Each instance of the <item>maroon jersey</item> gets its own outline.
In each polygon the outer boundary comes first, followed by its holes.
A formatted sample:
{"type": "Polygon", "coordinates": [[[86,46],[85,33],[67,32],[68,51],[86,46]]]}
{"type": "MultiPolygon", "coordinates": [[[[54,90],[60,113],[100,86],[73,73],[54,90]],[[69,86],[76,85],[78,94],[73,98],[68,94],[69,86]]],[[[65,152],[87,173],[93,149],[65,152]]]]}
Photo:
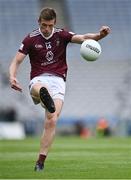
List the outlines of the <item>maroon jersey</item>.
{"type": "Polygon", "coordinates": [[[52,34],[48,37],[44,37],[40,30],[40,29],[35,30],[26,37],[25,38],[22,43],[20,48],[19,51],[20,52],[26,55],[28,54],[30,59],[31,67],[31,79],[35,77],[44,73],[49,73],[57,75],[66,79],[67,72],[66,53],[66,49],[67,45],[71,40],[72,37],[74,33],[69,32],[62,29],[60,29],[54,28],[52,34]]]}

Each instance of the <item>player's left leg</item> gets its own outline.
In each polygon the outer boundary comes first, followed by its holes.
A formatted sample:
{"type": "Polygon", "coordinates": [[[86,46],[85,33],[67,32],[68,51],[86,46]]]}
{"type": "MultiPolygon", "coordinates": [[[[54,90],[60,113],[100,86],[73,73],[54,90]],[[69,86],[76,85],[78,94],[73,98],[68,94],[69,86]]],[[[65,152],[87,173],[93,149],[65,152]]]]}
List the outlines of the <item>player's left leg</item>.
{"type": "Polygon", "coordinates": [[[43,105],[45,109],[46,108],[50,113],[54,113],[55,111],[55,105],[53,100],[50,94],[46,85],[44,84],[38,83],[38,82],[34,84],[31,89],[31,92],[30,92],[34,102],[34,103],[38,104],[36,103],[41,103],[42,107],[43,105]]]}
{"type": "Polygon", "coordinates": [[[45,106],[50,113],[54,113],[55,111],[55,105],[53,100],[48,91],[45,87],[41,87],[43,88],[40,88],[40,93],[39,91],[40,99],[41,103],[45,106]]]}
{"type": "Polygon", "coordinates": [[[39,157],[36,164],[35,169],[35,171],[39,171],[43,169],[44,167],[44,163],[50,148],[53,142],[55,135],[57,121],[61,111],[63,105],[63,101],[60,99],[55,99],[54,101],[56,109],[57,110],[53,113],[51,113],[47,111],[45,113],[45,121],[43,133],[41,139],[40,150],[39,157]]]}

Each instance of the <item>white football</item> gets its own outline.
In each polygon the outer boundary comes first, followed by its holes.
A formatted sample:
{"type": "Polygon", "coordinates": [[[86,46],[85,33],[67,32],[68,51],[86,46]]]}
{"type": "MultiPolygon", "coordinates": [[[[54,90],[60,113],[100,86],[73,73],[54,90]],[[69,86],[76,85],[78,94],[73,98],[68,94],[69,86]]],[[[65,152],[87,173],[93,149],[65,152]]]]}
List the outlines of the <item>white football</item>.
{"type": "Polygon", "coordinates": [[[88,61],[94,61],[98,59],[101,53],[101,46],[98,41],[96,41],[92,39],[88,39],[86,40],[81,44],[80,53],[83,58],[88,61]]]}

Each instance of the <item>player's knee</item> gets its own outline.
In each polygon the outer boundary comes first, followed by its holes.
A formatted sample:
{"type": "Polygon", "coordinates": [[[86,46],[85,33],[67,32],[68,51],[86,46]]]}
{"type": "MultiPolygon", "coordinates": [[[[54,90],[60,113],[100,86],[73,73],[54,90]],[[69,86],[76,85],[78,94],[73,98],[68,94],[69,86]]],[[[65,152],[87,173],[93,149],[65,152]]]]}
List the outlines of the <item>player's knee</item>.
{"type": "Polygon", "coordinates": [[[54,119],[49,119],[51,120],[47,120],[46,124],[45,129],[54,129],[56,126],[56,120],[54,119]]]}
{"type": "Polygon", "coordinates": [[[55,128],[56,127],[57,119],[57,115],[55,113],[54,115],[48,116],[46,123],[46,127],[49,128],[55,128]]]}
{"type": "Polygon", "coordinates": [[[41,87],[41,84],[39,83],[37,83],[33,85],[31,91],[31,95],[37,97],[39,96],[39,91],[41,87]]]}

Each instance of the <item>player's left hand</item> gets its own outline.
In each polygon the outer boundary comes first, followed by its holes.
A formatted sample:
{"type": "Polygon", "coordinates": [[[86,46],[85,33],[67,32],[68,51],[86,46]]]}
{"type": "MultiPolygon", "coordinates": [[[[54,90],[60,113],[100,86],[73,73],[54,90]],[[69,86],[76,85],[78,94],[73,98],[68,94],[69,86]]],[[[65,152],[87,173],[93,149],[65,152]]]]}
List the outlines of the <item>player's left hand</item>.
{"type": "Polygon", "coordinates": [[[100,30],[100,38],[103,38],[108,35],[111,31],[110,27],[106,26],[102,26],[100,30]]]}

